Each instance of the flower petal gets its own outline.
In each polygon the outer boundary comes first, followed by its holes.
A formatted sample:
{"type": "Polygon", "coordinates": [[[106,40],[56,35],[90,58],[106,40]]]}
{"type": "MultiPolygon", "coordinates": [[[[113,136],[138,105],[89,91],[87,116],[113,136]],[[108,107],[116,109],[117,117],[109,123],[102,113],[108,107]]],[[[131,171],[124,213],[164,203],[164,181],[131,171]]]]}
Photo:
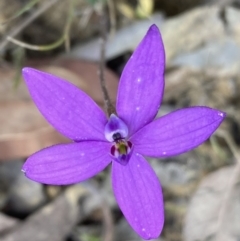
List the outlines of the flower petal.
{"type": "Polygon", "coordinates": [[[129,60],[124,69],[119,84],[117,100],[117,112],[120,118],[126,123],[129,128],[130,135],[132,134],[154,119],[160,105],[162,99],[164,88],[164,77],[165,59],[164,48],[159,30],[156,25],[152,25],[146,35],[129,60]]]}
{"type": "Polygon", "coordinates": [[[224,119],[226,115],[225,113],[218,110],[205,107],[192,107],[188,108],[182,109],[173,112],[162,117],[156,120],[143,128],[132,137],[131,140],[134,145],[135,150],[143,155],[157,157],[163,157],[177,155],[183,153],[192,149],[198,146],[208,139],[219,126],[224,119]]]}
{"type": "Polygon", "coordinates": [[[112,177],[113,189],[116,199],[124,215],[132,227],[142,238],[147,239],[157,238],[160,234],[162,230],[164,221],[164,214],[162,190],[158,179],[152,168],[141,155],[134,152],[128,164],[124,166],[115,161],[113,163],[112,177]]]}
{"type": "Polygon", "coordinates": [[[107,121],[105,114],[103,112],[91,98],[85,93],[72,84],[65,81],[53,75],[30,68],[23,68],[23,75],[32,98],[39,110],[52,126],[65,136],[75,141],[86,140],[106,140],[104,134],[104,128],[107,121]]]}
{"type": "Polygon", "coordinates": [[[104,169],[111,161],[110,152],[111,144],[106,142],[90,141],[86,141],[88,142],[83,142],[67,144],[62,144],[53,146],[42,150],[34,154],[28,158],[24,165],[22,170],[29,179],[42,183],[54,185],[66,185],[75,183],[83,181],[95,175],[104,169]]]}

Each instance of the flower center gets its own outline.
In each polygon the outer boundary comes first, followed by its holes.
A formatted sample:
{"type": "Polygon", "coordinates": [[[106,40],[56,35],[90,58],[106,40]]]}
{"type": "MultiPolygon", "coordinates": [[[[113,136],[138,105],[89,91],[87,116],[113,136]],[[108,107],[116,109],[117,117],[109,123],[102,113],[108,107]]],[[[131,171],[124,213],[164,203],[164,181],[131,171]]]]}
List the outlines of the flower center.
{"type": "Polygon", "coordinates": [[[126,124],[118,117],[116,115],[112,114],[110,117],[108,122],[105,127],[105,136],[108,141],[113,143],[110,152],[111,155],[114,159],[116,161],[123,165],[127,165],[127,164],[130,159],[132,151],[132,143],[126,140],[126,139],[128,135],[128,128],[126,124]]]}
{"type": "Polygon", "coordinates": [[[112,144],[111,150],[111,154],[117,162],[118,162],[123,165],[127,165],[128,162],[131,156],[132,147],[132,143],[128,141],[122,140],[118,140],[120,141],[115,142],[113,146],[112,144]]]}
{"type": "Polygon", "coordinates": [[[119,133],[114,133],[112,137],[114,141],[117,141],[122,139],[121,134],[119,133]]]}

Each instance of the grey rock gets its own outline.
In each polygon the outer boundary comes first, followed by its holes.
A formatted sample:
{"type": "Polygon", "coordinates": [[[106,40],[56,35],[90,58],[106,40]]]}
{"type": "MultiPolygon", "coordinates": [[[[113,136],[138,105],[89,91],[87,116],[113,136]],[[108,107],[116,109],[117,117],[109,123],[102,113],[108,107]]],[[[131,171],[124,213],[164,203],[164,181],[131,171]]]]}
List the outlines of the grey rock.
{"type": "Polygon", "coordinates": [[[204,68],[215,68],[228,69],[232,69],[239,68],[240,66],[239,58],[240,54],[240,46],[237,42],[232,39],[226,38],[228,39],[224,39],[208,42],[204,47],[200,48],[195,51],[188,53],[181,54],[172,60],[171,64],[179,66],[187,66],[201,69],[204,68]]]}
{"type": "Polygon", "coordinates": [[[227,209],[222,220],[223,224],[219,231],[219,219],[222,218],[219,213],[222,211],[223,203],[226,202],[226,193],[228,192],[229,182],[234,172],[235,166],[223,168],[205,177],[193,197],[189,206],[185,221],[184,232],[184,241],[194,241],[198,240],[205,241],[211,241],[215,240],[222,241],[236,241],[240,240],[240,189],[239,182],[235,184],[233,191],[231,192],[231,196],[227,205],[227,209]],[[216,238],[216,232],[220,235],[216,238]]]}
{"type": "Polygon", "coordinates": [[[18,224],[18,220],[14,218],[8,216],[2,213],[0,213],[0,233],[5,232],[6,232],[12,228],[13,228],[18,224]]]}
{"type": "Polygon", "coordinates": [[[47,241],[45,240],[57,241],[64,240],[70,232],[74,226],[81,217],[80,206],[79,208],[78,202],[79,198],[86,194],[86,190],[80,185],[74,185],[76,186],[69,187],[64,193],[59,196],[52,202],[42,208],[26,219],[24,223],[15,228],[12,232],[0,238],[1,241],[28,241],[32,240],[37,241],[47,241]]]}
{"type": "Polygon", "coordinates": [[[98,210],[102,210],[103,201],[104,202],[106,202],[108,206],[112,209],[117,207],[117,204],[115,198],[113,194],[112,187],[111,175],[108,171],[107,174],[103,181],[102,185],[96,188],[96,184],[91,183],[91,180],[82,183],[85,188],[89,190],[90,194],[91,195],[86,196],[82,204],[83,209],[82,214],[85,217],[89,217],[94,216],[93,213],[98,210]]]}
{"type": "MultiPolygon", "coordinates": [[[[152,23],[155,23],[160,29],[164,43],[167,63],[180,54],[198,49],[203,44],[207,42],[217,40],[225,35],[225,31],[224,24],[220,18],[220,8],[216,6],[202,6],[177,16],[168,19],[164,21],[162,14],[157,13],[151,16],[150,20],[144,20],[136,22],[117,31],[115,35],[108,40],[106,47],[106,59],[109,60],[128,51],[133,51],[146,33],[147,30],[152,23]]],[[[83,44],[82,44],[72,49],[70,55],[81,59],[95,61],[99,60],[100,43],[98,38],[83,44]]]]}
{"type": "MultiPolygon", "coordinates": [[[[169,56],[171,60],[170,64],[175,65],[203,68],[210,67],[230,69],[239,68],[240,40],[240,10],[236,8],[230,7],[225,7],[225,21],[220,16],[220,7],[212,6],[209,11],[212,11],[213,15],[211,16],[206,15],[206,23],[202,22],[202,21],[195,26],[192,25],[192,31],[189,28],[183,37],[179,30],[188,28],[187,17],[192,21],[196,21],[200,17],[201,19],[201,11],[205,8],[201,8],[192,11],[178,18],[182,21],[183,27],[176,31],[176,33],[180,39],[180,42],[185,41],[185,46],[179,46],[179,41],[177,41],[176,46],[172,49],[166,48],[170,50],[169,56]],[[196,26],[198,31],[195,36],[199,39],[197,39],[191,35],[196,30],[196,26]],[[212,29],[213,33],[207,30],[212,29]]],[[[169,37],[165,39],[166,46],[170,45],[172,42],[169,37]]],[[[170,20],[166,22],[166,26],[169,24],[170,20]]]]}
{"type": "Polygon", "coordinates": [[[6,204],[9,194],[11,186],[14,184],[21,171],[22,163],[20,160],[15,160],[17,161],[5,162],[0,162],[0,209],[4,207],[6,204]]]}
{"type": "Polygon", "coordinates": [[[14,183],[11,187],[9,192],[8,201],[8,208],[13,212],[20,214],[27,214],[33,211],[37,208],[44,204],[46,201],[46,196],[44,192],[43,185],[39,183],[32,181],[25,177],[25,176],[21,171],[14,183]]]}
{"type": "Polygon", "coordinates": [[[176,58],[179,54],[190,52],[195,50],[211,40],[212,41],[216,40],[225,36],[225,31],[224,24],[220,18],[220,8],[216,6],[206,6],[204,7],[199,7],[177,16],[171,18],[164,22],[161,29],[162,34],[166,53],[166,57],[167,63],[170,63],[172,59],[176,58]]]}
{"type": "Polygon", "coordinates": [[[230,37],[236,39],[234,40],[238,42],[239,45],[240,43],[240,10],[236,8],[231,7],[227,7],[229,8],[226,8],[225,13],[226,25],[228,32],[227,32],[230,37]]]}
{"type": "Polygon", "coordinates": [[[21,170],[22,164],[23,162],[20,160],[12,160],[14,161],[5,162],[1,162],[0,165],[0,187],[4,187],[7,188],[15,181],[21,170]]]}
{"type": "MultiPolygon", "coordinates": [[[[146,33],[150,25],[154,23],[161,27],[163,21],[163,17],[161,13],[156,13],[149,19],[144,20],[133,23],[117,31],[114,36],[110,36],[106,44],[106,59],[108,60],[129,51],[133,51],[146,33]]],[[[95,61],[99,61],[100,51],[100,46],[99,37],[86,43],[82,44],[72,49],[72,51],[68,54],[71,56],[86,60],[95,61]]]]}
{"type": "Polygon", "coordinates": [[[29,213],[40,206],[46,201],[46,197],[43,189],[43,185],[32,181],[26,178],[21,171],[22,166],[23,162],[19,160],[14,161],[4,162],[0,164],[0,206],[2,202],[2,208],[6,205],[6,211],[10,211],[13,214],[23,214],[25,215],[29,213]]]}
{"type": "Polygon", "coordinates": [[[148,159],[151,164],[151,165],[159,178],[162,186],[166,189],[178,186],[179,188],[192,183],[194,181],[198,180],[202,173],[202,167],[200,162],[194,152],[190,152],[177,156],[178,157],[166,158],[160,158],[162,159],[154,158],[148,158],[148,159]]]}
{"type": "Polygon", "coordinates": [[[141,241],[142,239],[135,233],[127,222],[123,217],[116,225],[115,232],[115,237],[114,241],[121,241],[130,240],[141,241]]]}

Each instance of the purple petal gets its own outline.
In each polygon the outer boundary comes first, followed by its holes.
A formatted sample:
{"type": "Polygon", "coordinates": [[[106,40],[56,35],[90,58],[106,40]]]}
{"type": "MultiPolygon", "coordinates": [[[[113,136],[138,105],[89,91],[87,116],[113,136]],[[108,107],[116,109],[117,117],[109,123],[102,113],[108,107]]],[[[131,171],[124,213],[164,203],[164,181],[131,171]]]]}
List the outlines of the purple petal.
{"type": "Polygon", "coordinates": [[[142,238],[147,239],[157,238],[160,234],[162,230],[164,221],[164,213],[162,192],[158,178],[151,167],[141,155],[135,152],[134,152],[128,164],[124,166],[115,161],[113,163],[112,177],[113,185],[113,190],[117,201],[124,215],[132,227],[142,238]]]}
{"type": "Polygon", "coordinates": [[[61,79],[53,75],[30,68],[23,68],[23,75],[32,98],[39,110],[52,126],[65,136],[75,141],[86,140],[106,140],[104,134],[104,127],[107,121],[105,114],[103,112],[91,98],[85,93],[72,84],[61,79]]]}
{"type": "Polygon", "coordinates": [[[135,150],[143,155],[149,156],[160,157],[171,156],[180,154],[190,150],[198,146],[208,139],[219,126],[224,119],[226,115],[224,112],[206,107],[191,107],[189,108],[181,109],[173,112],[162,117],[156,120],[143,128],[132,137],[131,140],[134,146],[135,150]]]}
{"type": "Polygon", "coordinates": [[[83,142],[67,144],[62,144],[53,146],[42,150],[34,154],[28,158],[24,165],[22,170],[29,179],[42,183],[54,185],[66,185],[75,183],[83,181],[95,175],[104,169],[111,161],[110,152],[111,144],[106,142],[90,141],[86,141],[88,142],[83,142]]]}
{"type": "Polygon", "coordinates": [[[164,78],[165,58],[164,49],[160,33],[156,25],[152,25],[146,35],[129,60],[124,69],[119,84],[117,100],[117,112],[119,116],[128,126],[130,135],[132,134],[154,119],[160,105],[162,99],[164,88],[164,78]]]}

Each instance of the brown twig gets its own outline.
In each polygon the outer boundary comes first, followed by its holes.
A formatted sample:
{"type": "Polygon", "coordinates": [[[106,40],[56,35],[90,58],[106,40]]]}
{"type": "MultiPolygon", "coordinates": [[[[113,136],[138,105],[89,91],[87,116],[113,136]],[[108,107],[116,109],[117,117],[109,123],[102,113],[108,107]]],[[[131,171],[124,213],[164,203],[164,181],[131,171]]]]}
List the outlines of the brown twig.
{"type": "Polygon", "coordinates": [[[115,33],[116,29],[116,15],[114,1],[112,0],[107,0],[108,7],[109,11],[110,24],[111,26],[110,30],[110,34],[111,38],[115,33]]]}
{"type": "Polygon", "coordinates": [[[112,104],[106,87],[106,83],[104,74],[105,66],[105,54],[106,50],[107,34],[107,19],[104,11],[104,9],[103,5],[100,11],[99,10],[100,20],[100,30],[101,34],[100,41],[100,54],[99,69],[98,73],[100,81],[101,87],[103,94],[105,106],[107,113],[110,117],[111,114],[116,112],[115,109],[115,108],[112,104]]]}
{"type": "Polygon", "coordinates": [[[22,22],[17,25],[11,30],[7,33],[5,38],[4,38],[2,42],[0,42],[0,53],[2,52],[5,47],[6,47],[9,42],[7,38],[8,37],[14,38],[17,34],[18,34],[25,28],[33,21],[38,17],[52,6],[58,2],[60,0],[48,0],[50,1],[45,1],[45,4],[44,4],[29,16],[25,18],[22,22]]]}

